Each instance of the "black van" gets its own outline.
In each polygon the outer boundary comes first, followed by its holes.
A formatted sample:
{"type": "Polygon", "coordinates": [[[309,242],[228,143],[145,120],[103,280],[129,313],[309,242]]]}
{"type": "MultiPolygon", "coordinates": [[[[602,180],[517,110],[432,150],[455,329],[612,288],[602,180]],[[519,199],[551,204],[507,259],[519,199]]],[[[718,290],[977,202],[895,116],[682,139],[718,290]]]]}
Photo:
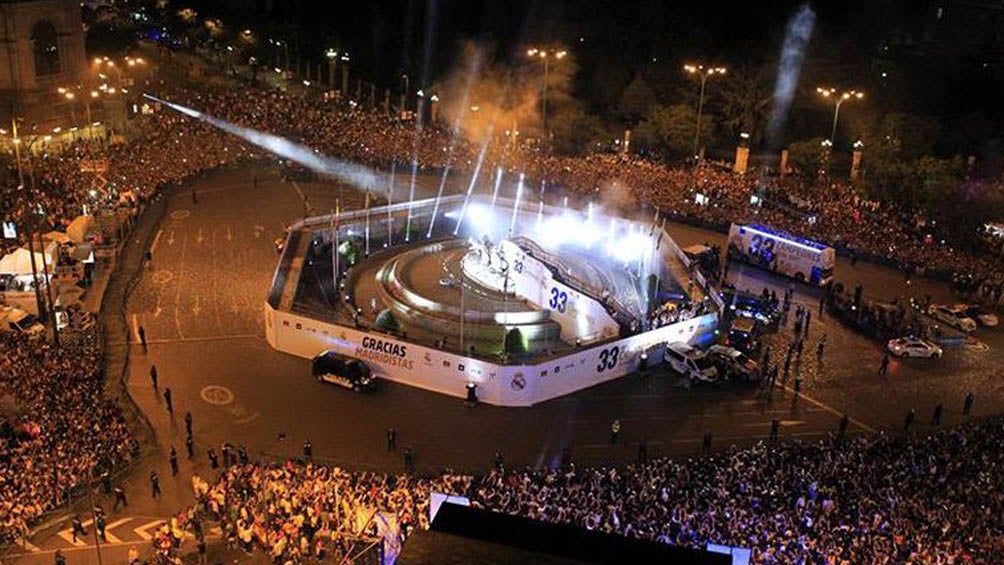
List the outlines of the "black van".
{"type": "Polygon", "coordinates": [[[312,368],[312,375],[319,381],[332,383],[359,392],[374,388],[376,379],[369,367],[363,362],[354,358],[328,350],[321,353],[313,359],[312,368]]]}
{"type": "Polygon", "coordinates": [[[753,318],[745,317],[736,317],[731,323],[728,330],[727,339],[727,344],[732,347],[748,355],[750,355],[757,351],[759,343],[759,330],[757,321],[753,318]]]}

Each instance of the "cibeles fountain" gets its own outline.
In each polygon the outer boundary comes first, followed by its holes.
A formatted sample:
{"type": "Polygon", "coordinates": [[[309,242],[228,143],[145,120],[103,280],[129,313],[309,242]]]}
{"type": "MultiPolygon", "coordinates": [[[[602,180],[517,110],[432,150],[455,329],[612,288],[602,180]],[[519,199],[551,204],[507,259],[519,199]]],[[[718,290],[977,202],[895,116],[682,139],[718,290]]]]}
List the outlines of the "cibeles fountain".
{"type": "Polygon", "coordinates": [[[480,400],[501,405],[529,405],[635,371],[646,358],[659,359],[667,341],[695,341],[711,334],[717,321],[716,304],[686,277],[685,258],[655,216],[638,221],[602,213],[588,205],[585,211],[493,195],[458,195],[307,219],[293,226],[278,268],[266,308],[269,341],[276,349],[308,358],[328,349],[364,359],[383,378],[463,397],[471,384],[477,385],[480,400]],[[653,328],[649,314],[671,300],[687,306],[677,322],[653,328]]]}
{"type": "Polygon", "coordinates": [[[450,166],[443,168],[435,199],[415,200],[421,120],[417,122],[406,201],[393,203],[396,161],[388,177],[359,164],[332,157],[282,137],[248,128],[145,93],[145,97],[367,194],[364,209],[302,219],[291,226],[265,305],[266,339],[276,350],[312,359],[328,350],[360,359],[380,378],[467,398],[480,389],[480,400],[499,405],[526,406],[632,373],[652,359],[660,359],[666,343],[697,341],[713,335],[721,303],[715,293],[706,294],[700,273],[687,268],[690,262],[667,234],[659,218],[627,218],[586,205],[584,211],[545,203],[543,186],[534,202],[525,197],[528,181],[522,173],[506,186],[500,166],[484,186],[477,182],[491,137],[485,137],[465,193],[444,197],[450,166]],[[386,206],[370,207],[368,194],[386,189],[386,206]]]}

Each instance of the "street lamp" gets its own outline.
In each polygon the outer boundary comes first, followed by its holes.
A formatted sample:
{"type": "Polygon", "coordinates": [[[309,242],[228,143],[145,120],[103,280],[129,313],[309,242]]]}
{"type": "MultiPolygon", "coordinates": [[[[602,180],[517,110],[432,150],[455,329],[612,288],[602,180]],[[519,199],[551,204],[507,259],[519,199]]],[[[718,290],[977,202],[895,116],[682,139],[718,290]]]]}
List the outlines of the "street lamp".
{"type": "Polygon", "coordinates": [[[565,58],[569,53],[565,50],[552,50],[536,48],[531,48],[526,51],[526,57],[533,59],[539,59],[543,67],[541,117],[542,123],[542,128],[547,132],[547,103],[548,81],[549,63],[551,59],[560,60],[565,58]]]}
{"type": "Polygon", "coordinates": [[[333,48],[328,48],[324,54],[328,61],[329,75],[329,88],[335,88],[335,72],[339,55],[339,52],[333,48]]]}
{"type": "Polygon", "coordinates": [[[817,87],[816,91],[823,97],[835,101],[834,110],[834,115],[830,139],[831,145],[834,143],[840,108],[844,102],[854,99],[861,100],[864,96],[864,92],[853,90],[846,91],[838,95],[837,89],[833,88],[817,87]]]}
{"type": "Polygon", "coordinates": [[[406,73],[402,73],[401,78],[403,82],[404,87],[400,97],[400,104],[401,112],[407,111],[407,100],[409,96],[410,90],[410,76],[406,73]]]}
{"type": "Polygon", "coordinates": [[[699,153],[699,141],[701,125],[701,120],[707,80],[715,75],[725,75],[727,71],[725,67],[707,67],[703,65],[686,64],[684,67],[685,72],[694,75],[699,75],[701,79],[699,98],[699,104],[697,116],[694,146],[694,150],[695,162],[698,158],[699,153]]]}

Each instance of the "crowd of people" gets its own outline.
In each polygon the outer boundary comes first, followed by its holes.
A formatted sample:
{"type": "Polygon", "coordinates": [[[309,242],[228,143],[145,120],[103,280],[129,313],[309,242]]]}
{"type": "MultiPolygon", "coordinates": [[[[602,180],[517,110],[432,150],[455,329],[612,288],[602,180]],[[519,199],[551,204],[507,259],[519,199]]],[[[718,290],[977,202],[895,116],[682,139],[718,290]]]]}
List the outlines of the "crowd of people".
{"type": "MultiPolygon", "coordinates": [[[[1004,284],[1004,276],[990,257],[961,252],[938,238],[927,237],[932,231],[924,213],[866,199],[848,183],[834,182],[822,187],[814,180],[780,179],[756,171],[742,176],[714,163],[694,171],[690,166],[670,166],[638,156],[604,153],[578,157],[552,155],[533,144],[518,144],[500,132],[497,139],[486,146],[482,169],[523,173],[545,186],[613,205],[630,206],[640,203],[661,209],[664,213],[719,226],[752,219],[865,255],[888,260],[904,268],[980,274],[980,280],[999,290],[1004,284]],[[761,204],[751,205],[751,196],[762,197],[761,204]],[[695,192],[708,199],[697,203],[695,192]]],[[[469,174],[478,162],[483,140],[456,139],[451,128],[388,116],[343,97],[290,94],[251,85],[239,88],[169,84],[153,81],[143,87],[164,98],[220,119],[301,142],[319,152],[360,164],[382,168],[451,169],[469,174]]],[[[19,198],[8,188],[0,208],[13,206],[17,200],[31,200],[51,217],[66,222],[81,212],[84,203],[104,195],[91,195],[91,176],[79,169],[84,159],[108,159],[110,191],[148,197],[157,185],[179,181],[199,172],[249,157],[254,151],[235,137],[155,103],[156,111],[134,117],[128,142],[112,145],[79,141],[60,154],[25,152],[37,190],[30,199],[19,198]]]]}
{"type": "MultiPolygon", "coordinates": [[[[554,156],[530,146],[523,147],[506,141],[488,144],[482,169],[521,172],[543,183],[546,188],[628,209],[641,204],[659,208],[665,215],[720,227],[735,221],[755,221],[832,244],[853,254],[879,259],[911,271],[969,274],[970,284],[998,300],[1004,297],[1004,276],[993,254],[975,254],[961,251],[930,235],[931,228],[923,213],[865,199],[848,184],[836,181],[824,187],[790,178],[785,181],[755,172],[740,176],[721,166],[670,166],[642,158],[607,153],[578,157],[554,156]],[[696,192],[707,198],[698,204],[696,192]],[[753,195],[763,200],[751,205],[753,195]]],[[[440,170],[449,165],[458,174],[471,173],[477,162],[481,144],[453,138],[449,129],[432,123],[421,126],[324,96],[292,95],[276,91],[152,84],[147,87],[178,103],[242,126],[282,136],[333,156],[380,169],[440,170]]],[[[25,156],[32,161],[37,198],[33,201],[58,223],[69,223],[89,201],[107,196],[91,194],[92,175],[80,171],[81,160],[105,159],[109,162],[108,194],[147,198],[162,184],[182,181],[203,171],[256,156],[255,150],[238,138],[164,107],[150,114],[135,117],[130,141],[114,145],[78,142],[62,153],[25,156]]],[[[18,198],[4,198],[8,208],[18,202],[18,198]]]]}
{"type": "Polygon", "coordinates": [[[580,468],[569,460],[552,469],[508,469],[498,460],[490,473],[474,476],[448,473],[429,477],[352,472],[302,461],[273,465],[233,462],[214,485],[194,481],[197,504],[177,515],[154,544],[165,557],[174,558],[185,528],[201,534],[204,519],[218,522],[229,544],[249,552],[262,550],[278,564],[349,553],[354,537],[383,538],[386,548],[399,547],[415,528],[427,528],[431,492],[467,497],[474,507],[603,532],[703,550],[710,543],[752,549],[752,563],[791,564],[814,563],[845,565],[864,563],[996,563],[1004,552],[1004,449],[1004,418],[995,417],[920,436],[865,436],[849,439],[840,434],[821,441],[771,441],[688,459],[649,459],[621,468],[580,468]]]}
{"type": "Polygon", "coordinates": [[[123,467],[139,453],[119,407],[103,398],[100,355],[97,350],[64,350],[50,346],[45,339],[11,332],[0,332],[0,478],[0,546],[11,543],[26,533],[39,517],[69,500],[79,486],[98,481],[102,473],[110,473],[123,467]]]}
{"type": "MultiPolygon", "coordinates": [[[[988,562],[1001,553],[1001,464],[1004,421],[996,419],[914,440],[879,437],[836,443],[762,445],[690,461],[659,460],[621,470],[564,468],[552,471],[498,471],[480,478],[445,476],[432,480],[353,473],[322,466],[231,466],[200,499],[200,511],[223,523],[226,536],[284,558],[336,549],[316,542],[344,530],[360,507],[387,510],[398,517],[402,532],[424,525],[430,489],[469,494],[476,504],[501,511],[696,547],[712,541],[756,548],[758,562],[864,562],[914,560],[929,562],[988,562]]],[[[693,170],[615,154],[563,157],[504,144],[491,144],[483,168],[522,172],[555,190],[624,207],[645,203],[671,216],[719,226],[735,221],[754,220],[867,255],[884,258],[906,268],[970,273],[964,287],[999,300],[1004,277],[998,257],[963,252],[924,236],[924,217],[888,204],[876,205],[839,182],[823,189],[785,184],[755,174],[741,175],[710,166],[693,170]],[[765,194],[768,205],[750,205],[754,194],[765,194]],[[708,197],[700,205],[693,193],[708,197]]],[[[32,338],[11,336],[0,341],[0,390],[6,402],[0,409],[0,543],[11,541],[39,516],[65,501],[74,487],[130,460],[134,447],[119,410],[102,400],[98,353],[66,355],[32,338]]],[[[163,108],[134,118],[130,140],[116,144],[78,142],[57,153],[27,154],[33,181],[22,189],[8,182],[0,191],[0,217],[16,216],[27,205],[43,210],[54,224],[65,225],[89,206],[152,198],[160,186],[181,182],[205,171],[262,156],[261,150],[199,121],[163,108]],[[80,171],[82,160],[107,160],[109,186],[95,195],[92,174],[80,171]]],[[[240,125],[287,137],[333,156],[374,167],[473,170],[481,144],[454,140],[449,130],[433,124],[422,126],[321,97],[207,86],[169,87],[147,85],[174,101],[240,125]]]]}
{"type": "Polygon", "coordinates": [[[1002,480],[1004,419],[995,418],[912,439],[881,435],[842,442],[836,439],[809,443],[795,441],[731,449],[719,455],[685,460],[662,459],[620,470],[609,468],[500,472],[476,480],[469,494],[475,505],[541,520],[575,524],[585,528],[691,547],[704,547],[708,542],[752,548],[754,563],[994,563],[1004,554],[1002,480]]]}
{"type": "Polygon", "coordinates": [[[336,467],[300,462],[269,466],[236,462],[224,469],[218,481],[211,486],[199,480],[192,480],[197,502],[194,506],[176,515],[154,543],[159,554],[169,560],[176,558],[184,530],[190,529],[199,537],[203,530],[202,522],[207,519],[219,523],[222,534],[229,546],[251,552],[257,549],[269,555],[275,563],[298,563],[310,558],[323,559],[329,557],[339,560],[351,553],[357,553],[381,537],[393,541],[393,547],[385,546],[385,551],[397,547],[417,528],[428,528],[430,492],[461,492],[469,489],[470,477],[447,474],[432,479],[371,473],[352,473],[336,467]]]}

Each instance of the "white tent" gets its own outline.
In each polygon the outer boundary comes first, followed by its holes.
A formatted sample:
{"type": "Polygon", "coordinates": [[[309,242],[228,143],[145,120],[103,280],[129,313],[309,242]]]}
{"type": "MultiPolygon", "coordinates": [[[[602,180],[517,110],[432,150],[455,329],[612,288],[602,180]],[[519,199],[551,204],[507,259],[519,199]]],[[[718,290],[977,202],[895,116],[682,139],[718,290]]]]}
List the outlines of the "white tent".
{"type": "MultiPolygon", "coordinates": [[[[32,273],[31,254],[27,248],[19,248],[0,259],[0,274],[22,275],[32,273]]],[[[53,241],[46,249],[47,256],[45,259],[51,271],[53,263],[53,253],[57,246],[53,241]]],[[[43,274],[43,253],[34,252],[36,269],[39,274],[43,274]]]]}
{"type": "Polygon", "coordinates": [[[57,243],[62,244],[69,243],[71,240],[67,234],[59,231],[51,231],[44,234],[43,237],[44,240],[53,241],[57,243]]]}
{"type": "Polygon", "coordinates": [[[67,228],[66,232],[71,241],[78,243],[84,242],[93,221],[93,217],[91,216],[82,215],[74,219],[67,228]]]}

